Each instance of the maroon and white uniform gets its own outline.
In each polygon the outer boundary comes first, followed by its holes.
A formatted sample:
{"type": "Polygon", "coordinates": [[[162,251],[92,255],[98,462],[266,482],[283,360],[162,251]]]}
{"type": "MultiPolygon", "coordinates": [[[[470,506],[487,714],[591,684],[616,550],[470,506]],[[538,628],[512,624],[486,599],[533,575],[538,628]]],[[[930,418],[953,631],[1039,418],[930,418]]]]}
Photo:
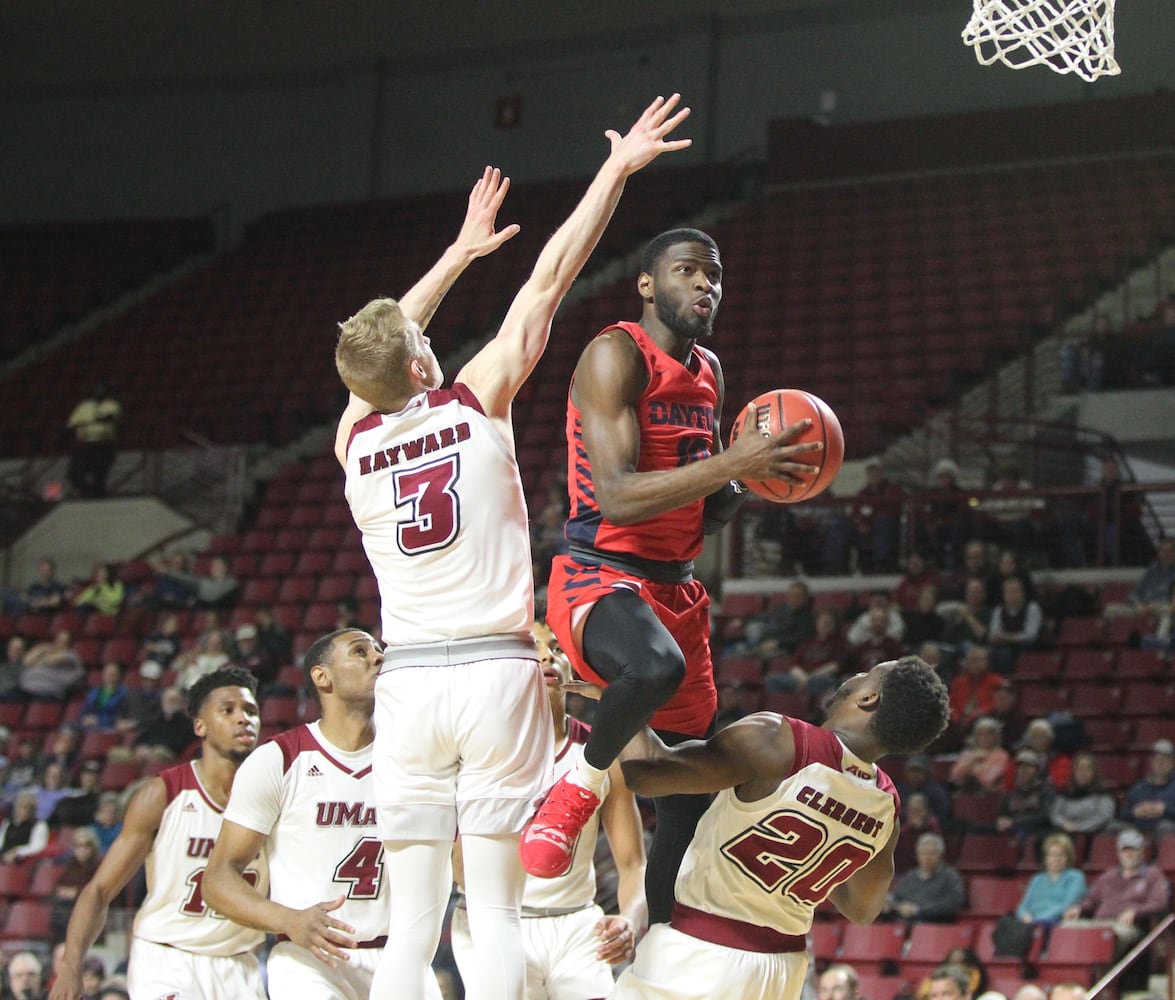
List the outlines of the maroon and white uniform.
{"type": "Polygon", "coordinates": [[[349,437],[346,456],[346,495],[380,588],[385,664],[376,687],[375,794],[381,840],[451,841],[457,829],[476,836],[519,832],[548,786],[553,756],[550,711],[530,629],[533,618],[533,580],[525,499],[515,456],[468,387],[459,383],[450,389],[421,392],[398,413],[373,413],[355,423],[349,437]]]}
{"type": "Polygon", "coordinates": [[[354,928],[359,947],[349,952],[350,960],[333,969],[282,937],[269,955],[267,970],[271,995],[366,1000],[388,923],[388,892],[382,864],[384,846],[377,836],[372,776],[372,747],[348,753],[326,741],[317,722],[284,732],[255,750],[238,770],[225,819],[267,836],[271,900],[298,910],[345,895],[346,901],[331,915],[354,928]]]}
{"type": "MultiPolygon", "coordinates": [[[[160,775],[166,788],[167,801],[152,848],[146,860],[147,894],[135,918],[127,981],[133,1000],[146,1000],[169,995],[181,1000],[264,996],[254,949],[264,940],[264,933],[237,925],[207,907],[201,893],[205,866],[221,827],[223,814],[201,783],[192,762],[164,770],[160,775]]],[[[244,875],[264,895],[268,890],[268,869],[264,853],[247,868],[244,875]]]]}
{"type": "Polygon", "coordinates": [[[876,766],[856,758],[831,731],[786,717],[795,738],[795,761],[791,772],[771,795],[753,802],[742,802],[731,788],[720,792],[699,823],[677,876],[675,912],[669,925],[655,925],[637,948],[634,964],[620,979],[612,997],[694,997],[795,1000],[802,991],[807,966],[806,937],[816,908],[840,884],[870,861],[888,843],[899,814],[899,800],[891,780],[876,766]]]}
{"type": "MultiPolygon", "coordinates": [[[[595,902],[597,888],[594,858],[600,825],[601,810],[596,811],[585,826],[575,846],[571,867],[562,877],[549,879],[526,876],[521,921],[527,964],[527,1000],[582,1000],[586,997],[603,997],[613,988],[612,968],[595,955],[599,942],[593,930],[605,913],[595,902]]],[[[590,728],[575,718],[568,718],[568,736],[556,753],[554,777],[556,781],[571,771],[582,757],[590,728]]],[[[467,968],[473,946],[468,927],[468,920],[463,898],[453,912],[451,927],[451,945],[460,970],[467,968]]],[[[600,798],[606,799],[612,783],[606,776],[600,798]]]]}

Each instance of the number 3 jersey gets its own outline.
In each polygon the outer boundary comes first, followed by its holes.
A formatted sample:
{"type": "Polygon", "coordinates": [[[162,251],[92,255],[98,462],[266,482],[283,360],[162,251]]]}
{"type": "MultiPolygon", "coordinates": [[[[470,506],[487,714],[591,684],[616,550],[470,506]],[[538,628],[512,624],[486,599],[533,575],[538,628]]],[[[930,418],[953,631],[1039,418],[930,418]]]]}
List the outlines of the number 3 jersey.
{"type": "Polygon", "coordinates": [[[782,724],[791,726],[796,749],[792,771],[772,794],[755,802],[740,802],[732,788],[721,791],[702,818],[685,855],[676,884],[676,901],[690,907],[792,935],[804,935],[811,927],[814,910],[835,888],[866,864],[887,844],[900,813],[898,795],[890,779],[879,768],[854,756],[832,731],[784,716],[782,724]]]}
{"type": "Polygon", "coordinates": [[[414,645],[481,636],[529,632],[533,617],[533,579],[525,498],[516,460],[470,390],[460,383],[451,389],[422,392],[397,413],[373,413],[354,423],[346,452],[345,493],[378,583],[382,609],[382,638],[386,645],[414,645]]]}
{"type": "MultiPolygon", "coordinates": [[[[167,802],[146,864],[147,894],[134,920],[133,937],[202,955],[229,956],[251,951],[265,938],[263,932],[241,927],[209,909],[203,901],[202,882],[207,861],[221,829],[223,810],[215,804],[202,784],[192,762],[164,770],[159,775],[166,787],[167,802]]],[[[246,869],[245,875],[264,896],[269,885],[264,853],[246,869]]]]}
{"type": "Polygon", "coordinates": [[[376,833],[370,745],[354,753],[340,750],[325,739],[317,722],[281,733],[255,750],[239,767],[225,819],[267,836],[266,852],[270,871],[270,900],[298,910],[345,895],[345,903],[330,915],[355,928],[355,940],[367,943],[388,932],[388,894],[383,875],[383,846],[376,833]]]}

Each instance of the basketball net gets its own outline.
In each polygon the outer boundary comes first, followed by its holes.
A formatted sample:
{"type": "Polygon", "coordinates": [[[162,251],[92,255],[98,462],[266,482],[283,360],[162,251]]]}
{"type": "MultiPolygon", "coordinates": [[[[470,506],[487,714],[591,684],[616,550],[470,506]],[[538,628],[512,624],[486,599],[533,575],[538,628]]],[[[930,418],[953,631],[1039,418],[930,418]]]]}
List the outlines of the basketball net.
{"type": "Polygon", "coordinates": [[[1114,0],[974,0],[973,14],[962,35],[964,42],[974,48],[977,59],[982,65],[990,65],[998,60],[1014,70],[1041,63],[1058,73],[1073,73],[1090,82],[1104,75],[1118,75],[1121,71],[1114,57],[1114,0]]]}

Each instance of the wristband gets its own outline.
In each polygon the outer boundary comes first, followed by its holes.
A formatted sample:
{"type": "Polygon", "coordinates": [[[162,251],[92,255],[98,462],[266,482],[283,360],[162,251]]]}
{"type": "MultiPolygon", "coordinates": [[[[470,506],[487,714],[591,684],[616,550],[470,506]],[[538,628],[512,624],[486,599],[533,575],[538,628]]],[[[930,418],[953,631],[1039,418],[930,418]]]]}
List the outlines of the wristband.
{"type": "Polygon", "coordinates": [[[740,480],[731,480],[730,484],[735,494],[742,494],[746,492],[748,488],[744,482],[740,480]]]}

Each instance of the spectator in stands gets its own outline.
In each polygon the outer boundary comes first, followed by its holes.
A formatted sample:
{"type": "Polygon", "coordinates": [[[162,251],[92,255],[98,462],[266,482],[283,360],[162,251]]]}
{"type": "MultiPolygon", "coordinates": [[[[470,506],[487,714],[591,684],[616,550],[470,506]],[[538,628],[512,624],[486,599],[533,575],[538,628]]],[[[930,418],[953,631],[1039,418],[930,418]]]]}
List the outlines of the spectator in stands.
{"type": "Polygon", "coordinates": [[[67,427],[74,434],[74,448],[67,473],[67,478],[78,494],[84,497],[106,497],[108,476],[115,459],[118,424],[122,414],[120,403],[110,396],[106,384],[100,381],[96,383],[89,396],[78,403],[68,418],[67,427]]]}
{"type": "Polygon", "coordinates": [[[1049,1000],[1049,994],[1041,987],[1033,983],[1024,983],[1013,995],[1012,1000],[1049,1000]]]}
{"type": "Polygon", "coordinates": [[[909,922],[950,922],[964,908],[966,901],[964,884],[959,872],[945,861],[945,844],[940,834],[929,832],[920,835],[916,845],[917,866],[899,878],[893,889],[889,901],[889,912],[909,922]]]}
{"type": "Polygon", "coordinates": [[[160,614],[154,630],[147,637],[143,642],[140,652],[144,659],[156,661],[165,671],[170,666],[182,648],[182,638],[180,632],[178,615],[173,611],[165,611],[160,614]]]}
{"type": "Polygon", "coordinates": [[[853,966],[845,963],[833,963],[819,976],[816,986],[816,1000],[861,1000],[859,976],[853,966]]]}
{"type": "Polygon", "coordinates": [[[868,630],[859,642],[852,645],[849,654],[849,674],[866,673],[879,663],[900,658],[904,650],[901,642],[889,635],[887,614],[879,608],[874,608],[868,612],[868,630]]]}
{"type": "Polygon", "coordinates": [[[952,766],[949,775],[949,783],[960,791],[1002,793],[1006,790],[1008,774],[1011,758],[1007,750],[1001,745],[1002,727],[999,721],[990,716],[980,716],[973,724],[966,746],[952,766]]]}
{"type": "Polygon", "coordinates": [[[66,928],[79,892],[92,878],[100,862],[98,839],[92,830],[86,826],[73,830],[70,851],[58,874],[53,892],[50,922],[52,943],[64,940],[66,928]]]}
{"type": "Polygon", "coordinates": [[[164,668],[157,662],[152,660],[146,660],[138,667],[139,685],[129,689],[127,697],[120,715],[116,722],[115,728],[124,733],[141,730],[161,717],[161,680],[164,668]]]}
{"type": "Polygon", "coordinates": [[[917,606],[913,609],[903,609],[901,613],[904,624],[904,647],[914,653],[926,642],[938,642],[942,638],[946,625],[944,618],[937,612],[938,590],[936,584],[928,583],[922,586],[917,597],[917,606]]]}
{"type": "Polygon", "coordinates": [[[1070,907],[1078,904],[1086,897],[1087,887],[1084,875],[1075,865],[1075,851],[1073,843],[1066,833],[1054,833],[1046,837],[1043,843],[1043,870],[1032,877],[1016,910],[1017,917],[1027,923],[1036,923],[1051,927],[1060,922],[1070,907]]]}
{"type": "Polygon", "coordinates": [[[78,760],[80,744],[80,736],[77,727],[70,723],[64,723],[54,734],[48,752],[43,758],[42,765],[47,766],[51,763],[57,763],[62,769],[66,776],[71,775],[78,760]]]}
{"type": "Polygon", "coordinates": [[[99,784],[102,767],[101,761],[91,760],[84,763],[79,771],[76,788],[70,788],[66,797],[59,801],[49,819],[51,828],[87,826],[93,822],[99,799],[99,784]]]}
{"type": "Polygon", "coordinates": [[[919,529],[919,545],[933,551],[938,566],[945,571],[951,571],[957,566],[966,540],[971,537],[971,515],[967,494],[959,484],[960,467],[952,460],[945,458],[936,463],[932,471],[925,501],[921,507],[919,529]]]}
{"type": "Polygon", "coordinates": [[[272,684],[276,676],[278,666],[265,646],[261,644],[256,624],[246,622],[238,626],[234,634],[236,653],[233,659],[234,663],[245,668],[254,674],[262,688],[272,684]]]}
{"type": "Polygon", "coordinates": [[[85,677],[85,666],[73,645],[73,637],[69,630],[60,628],[52,640],[36,644],[26,653],[20,682],[21,690],[31,698],[64,701],[81,685],[85,677]]]}
{"type": "Polygon", "coordinates": [[[97,840],[100,855],[104,856],[122,830],[122,812],[118,795],[112,792],[100,794],[93,822],[86,829],[92,831],[97,840]]]}
{"type": "Polygon", "coordinates": [[[1172,592],[1175,587],[1175,537],[1164,537],[1159,543],[1154,561],[1150,564],[1128,596],[1126,603],[1109,603],[1102,613],[1109,618],[1132,616],[1157,616],[1170,606],[1172,592]]]}
{"type": "Polygon", "coordinates": [[[1087,1000],[1088,994],[1088,989],[1077,982],[1062,982],[1054,985],[1049,992],[1046,1000],[1087,1000]]]}
{"type": "Polygon", "coordinates": [[[1172,626],[1175,621],[1175,584],[1173,584],[1169,593],[1167,603],[1159,614],[1151,632],[1138,633],[1138,648],[1164,653],[1170,658],[1170,654],[1175,650],[1175,630],[1172,626]]]}
{"type": "Polygon", "coordinates": [[[9,816],[0,823],[0,860],[10,863],[40,854],[49,843],[49,829],[45,820],[36,818],[37,798],[35,791],[27,789],[17,794],[9,816]]]}
{"type": "Polygon", "coordinates": [[[99,563],[94,568],[90,582],[74,598],[74,606],[83,612],[114,616],[120,612],[125,596],[125,588],[123,583],[118,577],[115,567],[109,564],[99,563]]]}
{"type": "Polygon", "coordinates": [[[1082,919],[1111,924],[1118,942],[1118,955],[1123,954],[1140,938],[1154,918],[1166,914],[1170,909],[1171,887],[1163,873],[1155,867],[1145,863],[1144,852],[1145,842],[1141,832],[1127,827],[1118,833],[1116,843],[1119,866],[1108,870],[1095,879],[1083,901],[1068,908],[1063,915],[1066,921],[1082,919]]]}
{"type": "Polygon", "coordinates": [[[946,788],[935,778],[930,758],[925,753],[918,753],[907,756],[904,769],[904,780],[895,782],[903,808],[902,823],[906,822],[908,817],[907,803],[912,795],[919,793],[925,796],[934,815],[941,827],[945,829],[951,814],[950,795],[946,788]]]}
{"type": "Polygon", "coordinates": [[[989,652],[986,646],[975,644],[968,648],[963,658],[961,671],[952,681],[950,687],[951,721],[961,735],[967,733],[980,716],[990,715],[994,707],[994,693],[1004,679],[990,670],[989,652]]]}
{"type": "Polygon", "coordinates": [[[257,626],[259,641],[269,652],[274,662],[280,666],[291,663],[293,640],[291,634],[275,616],[272,606],[264,604],[254,608],[254,621],[257,626]]]}
{"type": "Polygon", "coordinates": [[[1036,752],[1044,762],[1045,776],[1055,790],[1068,785],[1072,761],[1071,756],[1056,746],[1056,728],[1049,719],[1039,718],[1030,721],[1025,729],[1021,745],[1036,752]]]}
{"type": "Polygon", "coordinates": [[[1033,836],[1045,833],[1051,828],[1050,819],[1052,804],[1056,794],[1052,785],[1046,780],[1043,760],[1040,754],[1033,750],[1025,748],[1018,751],[1015,757],[1015,777],[1013,787],[1001,801],[995,824],[997,832],[1033,836]]]}
{"type": "Polygon", "coordinates": [[[1020,652],[1034,648],[1038,643],[1043,625],[1043,613],[1039,604],[1034,600],[1028,599],[1022,579],[1014,575],[1008,575],[1002,582],[1002,601],[993,609],[989,630],[989,643],[992,667],[999,673],[1007,675],[1013,673],[1016,659],[1020,652]]]}
{"type": "Polygon", "coordinates": [[[1073,756],[1069,778],[1054,800],[1050,813],[1050,821],[1055,829],[1073,835],[1079,834],[1092,835],[1104,830],[1114,819],[1116,808],[1115,798],[1103,788],[1096,756],[1088,751],[1080,751],[1073,756]]]}
{"type": "MultiPolygon", "coordinates": [[[[81,981],[84,996],[97,998],[101,995],[104,981],[106,977],[105,963],[96,955],[90,953],[83,961],[81,972],[81,981]]],[[[129,999],[129,993],[125,995],[129,999]]]]}
{"type": "Polygon", "coordinates": [[[1175,745],[1169,739],[1159,739],[1152,744],[1145,774],[1126,791],[1120,813],[1121,819],[1141,831],[1159,837],[1175,832],[1175,745]]]}
{"type": "Polygon", "coordinates": [[[161,692],[159,717],[145,724],[136,739],[133,750],[134,758],[140,761],[171,761],[181,757],[196,739],[190,718],[187,714],[183,693],[179,687],[171,686],[161,692]]]}
{"type": "Polygon", "coordinates": [[[98,684],[90,688],[85,697],[79,722],[84,729],[98,729],[107,730],[114,729],[126,706],[129,692],[123,681],[124,669],[123,665],[116,661],[109,661],[102,666],[100,680],[98,684]]]}
{"type": "Polygon", "coordinates": [[[894,865],[896,874],[901,876],[917,867],[917,844],[920,837],[926,833],[942,834],[942,825],[932,811],[928,797],[921,793],[914,793],[902,801],[903,811],[898,839],[894,852],[894,865]]]}
{"type": "Polygon", "coordinates": [[[1059,523],[1059,540],[1065,562],[1069,566],[1084,566],[1101,551],[1105,565],[1141,565],[1153,558],[1154,550],[1141,520],[1142,505],[1139,493],[1123,491],[1124,482],[1119,461],[1110,455],[1101,458],[1101,471],[1098,484],[1099,493],[1085,511],[1066,515],[1059,523]]]}
{"type": "Polygon", "coordinates": [[[989,716],[1000,722],[1003,746],[1012,747],[1019,745],[1028,724],[1028,720],[1020,709],[1018,692],[1013,680],[1003,677],[993,693],[993,707],[989,716]]]}
{"type": "Polygon", "coordinates": [[[939,579],[938,570],[928,562],[924,554],[915,548],[907,557],[903,575],[893,592],[893,602],[901,613],[918,610],[921,605],[921,593],[924,587],[929,584],[937,586],[939,579]]]}
{"type": "Polygon", "coordinates": [[[5,798],[10,801],[19,792],[36,784],[44,764],[38,740],[29,735],[15,741],[15,749],[9,752],[7,777],[4,788],[5,798]]]}
{"type": "Polygon", "coordinates": [[[102,983],[100,991],[95,1000],[130,1000],[130,994],[124,977],[115,977],[102,983]]]}
{"type": "Polygon", "coordinates": [[[836,514],[826,530],[821,562],[826,573],[839,574],[848,571],[850,549],[857,552],[857,568],[869,572],[891,572],[897,565],[902,508],[907,495],[905,489],[885,475],[884,467],[879,459],[872,459],[865,465],[866,483],[856,495],[847,510],[836,514]]]}
{"type": "Polygon", "coordinates": [[[927,981],[916,993],[918,1000],[969,1000],[978,995],[975,991],[978,987],[973,971],[957,964],[944,964],[933,971],[927,981]]]}
{"type": "Polygon", "coordinates": [[[748,619],[745,625],[743,640],[732,648],[732,652],[749,652],[762,657],[793,654],[801,643],[815,635],[815,618],[810,590],[807,585],[799,581],[793,581],[787,587],[783,601],[766,611],[748,619]]]}
{"type": "Polygon", "coordinates": [[[199,574],[170,564],[161,576],[168,581],[168,586],[178,594],[187,593],[186,606],[208,609],[222,609],[230,606],[235,602],[240,586],[239,581],[230,574],[228,561],[221,555],[211,557],[207,574],[199,574]]]}
{"type": "Polygon", "coordinates": [[[67,773],[60,763],[54,762],[46,763],[39,782],[31,789],[36,797],[37,803],[35,813],[38,819],[49,821],[60,801],[69,796],[70,792],[66,785],[67,773]]]}
{"type": "Polygon", "coordinates": [[[941,638],[942,643],[950,647],[956,661],[974,644],[986,644],[992,608],[988,603],[986,582],[977,578],[966,581],[963,601],[950,609],[953,614],[946,615],[946,621],[941,638]]]}
{"type": "Polygon", "coordinates": [[[989,559],[987,543],[979,539],[972,538],[964,544],[962,552],[962,565],[951,572],[943,574],[940,583],[941,595],[944,601],[962,602],[967,583],[973,579],[978,579],[985,584],[995,570],[989,559]]]}
{"type": "Polygon", "coordinates": [[[788,660],[784,670],[768,672],[764,682],[768,690],[807,691],[815,698],[838,686],[846,672],[850,650],[841,628],[840,617],[835,609],[825,607],[815,615],[815,634],[802,642],[788,660]]]}
{"type": "Polygon", "coordinates": [[[25,697],[20,687],[20,680],[24,667],[27,645],[23,637],[14,634],[8,639],[4,660],[0,665],[0,702],[23,702],[25,697]]]}
{"type": "Polygon", "coordinates": [[[858,616],[848,630],[847,638],[851,646],[860,645],[866,638],[876,634],[872,616],[873,611],[881,611],[885,619],[885,634],[900,643],[904,639],[905,625],[899,609],[893,603],[889,595],[884,591],[875,591],[870,595],[867,607],[858,616]]]}
{"type": "Polygon", "coordinates": [[[1017,578],[1022,582],[1026,598],[1029,602],[1037,599],[1037,588],[1031,574],[1021,563],[1019,553],[1010,549],[1003,549],[998,553],[995,571],[987,578],[988,602],[993,608],[999,605],[1004,595],[1004,582],[1009,578],[1017,578]]]}
{"type": "Polygon", "coordinates": [[[43,970],[41,960],[32,951],[18,951],[8,960],[7,973],[7,996],[15,1000],[43,1000],[46,996],[43,980],[43,970]]]}
{"type": "Polygon", "coordinates": [[[221,629],[214,628],[207,630],[198,637],[194,646],[180,654],[175,661],[178,686],[185,691],[198,679],[229,664],[231,658],[229,648],[229,643],[221,629]]]}
{"type": "Polygon", "coordinates": [[[1045,505],[1040,497],[1023,496],[1032,490],[1033,485],[1024,475],[1018,463],[1012,461],[999,464],[989,489],[994,493],[1014,495],[990,497],[983,501],[981,508],[987,519],[988,532],[994,542],[1008,549],[1019,552],[1032,552],[1037,545],[1037,529],[1033,515],[1045,505]]]}
{"type": "Polygon", "coordinates": [[[67,607],[68,589],[64,583],[56,578],[56,563],[48,557],[43,557],[38,563],[37,575],[22,594],[18,609],[26,612],[52,614],[67,607]]]}

